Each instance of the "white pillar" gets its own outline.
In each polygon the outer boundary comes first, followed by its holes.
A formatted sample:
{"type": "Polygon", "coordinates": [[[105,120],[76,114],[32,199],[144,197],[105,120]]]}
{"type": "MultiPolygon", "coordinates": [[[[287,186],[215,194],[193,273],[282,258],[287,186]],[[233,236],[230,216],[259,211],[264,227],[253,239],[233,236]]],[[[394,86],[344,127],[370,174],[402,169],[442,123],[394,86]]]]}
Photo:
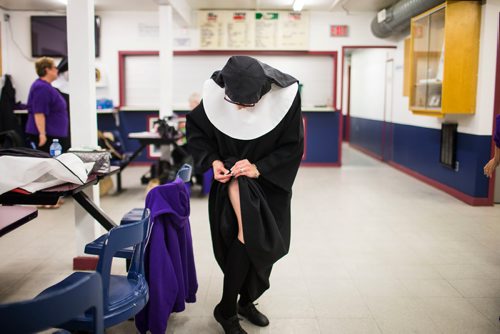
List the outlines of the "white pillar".
{"type": "MultiPolygon", "coordinates": [[[[69,0],[67,7],[67,23],[68,55],[70,90],[70,113],[71,141],[73,147],[89,146],[93,147],[97,145],[97,125],[96,104],[95,69],[94,0],[69,0]]],[[[83,255],[84,245],[94,239],[96,232],[94,219],[75,202],[76,246],[76,255],[83,255]]],[[[99,194],[97,186],[85,191],[95,202],[99,202],[99,194]]]]}
{"type": "Polygon", "coordinates": [[[173,115],[173,87],[172,83],[173,63],[173,49],[172,45],[173,35],[173,30],[172,7],[169,5],[159,5],[159,52],[160,74],[160,99],[159,114],[160,118],[173,115]]]}

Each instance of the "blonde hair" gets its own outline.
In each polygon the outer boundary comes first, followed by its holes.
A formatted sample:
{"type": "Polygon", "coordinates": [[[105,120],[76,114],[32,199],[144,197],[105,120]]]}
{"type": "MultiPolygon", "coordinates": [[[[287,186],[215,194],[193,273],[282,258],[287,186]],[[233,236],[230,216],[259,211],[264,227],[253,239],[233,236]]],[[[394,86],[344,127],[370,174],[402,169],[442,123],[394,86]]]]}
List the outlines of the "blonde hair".
{"type": "Polygon", "coordinates": [[[44,77],[46,74],[46,69],[49,69],[55,66],[55,63],[53,58],[47,57],[43,57],[38,59],[35,63],[36,72],[39,77],[44,77]]]}

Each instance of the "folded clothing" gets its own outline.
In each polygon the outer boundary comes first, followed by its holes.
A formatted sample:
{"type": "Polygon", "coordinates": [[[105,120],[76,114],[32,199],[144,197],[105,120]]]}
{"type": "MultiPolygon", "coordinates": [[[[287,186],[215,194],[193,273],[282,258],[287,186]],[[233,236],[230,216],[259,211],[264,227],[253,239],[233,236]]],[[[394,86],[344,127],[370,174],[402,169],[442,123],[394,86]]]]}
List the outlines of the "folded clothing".
{"type": "Polygon", "coordinates": [[[78,157],[74,154],[70,153],[65,153],[55,158],[47,158],[24,156],[0,155],[0,185],[0,194],[2,194],[16,188],[21,188],[29,192],[33,192],[65,183],[84,184],[87,180],[87,176],[93,166],[92,163],[86,164],[78,157]]]}

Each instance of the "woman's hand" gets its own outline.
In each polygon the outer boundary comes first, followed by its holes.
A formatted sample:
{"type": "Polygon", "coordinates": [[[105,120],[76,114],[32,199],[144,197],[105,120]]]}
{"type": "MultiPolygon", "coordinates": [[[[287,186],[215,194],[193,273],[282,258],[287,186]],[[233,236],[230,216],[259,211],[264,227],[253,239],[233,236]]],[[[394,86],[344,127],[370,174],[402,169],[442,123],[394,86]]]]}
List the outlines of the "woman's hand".
{"type": "Polygon", "coordinates": [[[212,164],[214,175],[214,179],[219,182],[224,183],[228,182],[231,178],[232,176],[229,170],[225,169],[224,164],[219,160],[215,160],[212,164]]]}
{"type": "Polygon", "coordinates": [[[246,159],[236,162],[235,164],[231,169],[232,174],[236,179],[240,176],[246,176],[250,178],[258,178],[260,174],[255,164],[252,164],[246,159]]]}
{"type": "Polygon", "coordinates": [[[493,157],[484,167],[484,175],[488,177],[490,177],[494,174],[493,173],[497,167],[499,165],[500,161],[498,161],[494,158],[493,157]]]}
{"type": "Polygon", "coordinates": [[[40,134],[39,137],[39,141],[38,145],[39,147],[44,146],[47,141],[47,138],[45,134],[40,134]]]}

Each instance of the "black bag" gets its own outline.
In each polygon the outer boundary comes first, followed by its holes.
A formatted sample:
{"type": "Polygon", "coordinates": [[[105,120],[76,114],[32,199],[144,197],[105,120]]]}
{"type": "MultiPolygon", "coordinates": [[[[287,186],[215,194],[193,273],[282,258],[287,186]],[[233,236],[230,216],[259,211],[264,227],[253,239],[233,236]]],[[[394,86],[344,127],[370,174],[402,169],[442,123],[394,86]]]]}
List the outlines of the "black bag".
{"type": "Polygon", "coordinates": [[[12,130],[7,130],[9,131],[0,132],[0,148],[9,148],[20,147],[24,147],[24,143],[23,140],[16,131],[12,130]]]}
{"type": "Polygon", "coordinates": [[[34,149],[22,147],[18,147],[14,148],[10,148],[0,149],[0,156],[13,156],[26,157],[47,158],[51,158],[50,154],[46,152],[34,149]]]}

